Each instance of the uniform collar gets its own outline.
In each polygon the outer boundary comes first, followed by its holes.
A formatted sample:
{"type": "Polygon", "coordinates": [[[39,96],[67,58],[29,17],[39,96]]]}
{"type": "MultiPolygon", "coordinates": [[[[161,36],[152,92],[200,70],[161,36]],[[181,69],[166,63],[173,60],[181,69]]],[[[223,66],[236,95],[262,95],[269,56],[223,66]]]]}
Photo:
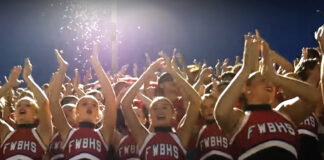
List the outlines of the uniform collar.
{"type": "Polygon", "coordinates": [[[271,106],[268,104],[252,104],[254,105],[249,105],[245,106],[244,110],[247,111],[262,111],[271,110],[271,106]]]}
{"type": "Polygon", "coordinates": [[[90,122],[80,122],[79,125],[80,128],[95,128],[95,124],[94,124],[90,122]]]}
{"type": "Polygon", "coordinates": [[[17,124],[16,127],[19,128],[34,128],[37,127],[33,124],[17,124]]]}
{"type": "Polygon", "coordinates": [[[216,123],[215,119],[209,119],[211,120],[206,120],[205,124],[206,123],[208,125],[216,123]]]}
{"type": "Polygon", "coordinates": [[[155,127],[154,130],[156,132],[172,132],[172,128],[169,126],[167,127],[155,127]]]}

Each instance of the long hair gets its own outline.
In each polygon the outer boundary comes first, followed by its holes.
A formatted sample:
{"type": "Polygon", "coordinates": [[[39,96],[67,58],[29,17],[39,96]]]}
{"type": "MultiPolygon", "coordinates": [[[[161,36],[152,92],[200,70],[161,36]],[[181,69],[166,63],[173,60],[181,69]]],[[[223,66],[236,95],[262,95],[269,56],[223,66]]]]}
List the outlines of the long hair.
{"type": "Polygon", "coordinates": [[[31,107],[36,111],[34,112],[38,113],[39,107],[35,100],[30,97],[26,96],[25,96],[21,98],[17,101],[15,106],[19,105],[20,102],[25,101],[29,101],[31,105],[31,107]]]}
{"type": "Polygon", "coordinates": [[[314,58],[315,59],[307,59],[300,63],[300,65],[298,65],[295,71],[295,73],[299,76],[301,80],[306,81],[308,79],[309,75],[307,71],[312,70],[313,70],[318,63],[318,59],[314,58]]]}

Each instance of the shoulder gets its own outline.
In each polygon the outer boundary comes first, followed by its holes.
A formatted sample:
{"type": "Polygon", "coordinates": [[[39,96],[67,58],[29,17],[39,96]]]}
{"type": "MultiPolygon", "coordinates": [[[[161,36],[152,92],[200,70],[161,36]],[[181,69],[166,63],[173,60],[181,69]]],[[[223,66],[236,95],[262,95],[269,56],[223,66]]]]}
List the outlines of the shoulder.
{"type": "Polygon", "coordinates": [[[4,120],[0,119],[0,128],[2,132],[4,130],[2,129],[7,129],[9,131],[14,131],[14,129],[6,122],[4,120]]]}
{"type": "Polygon", "coordinates": [[[0,134],[1,138],[0,136],[1,143],[5,137],[8,133],[13,132],[14,130],[11,126],[4,121],[5,120],[0,119],[0,134]]]}

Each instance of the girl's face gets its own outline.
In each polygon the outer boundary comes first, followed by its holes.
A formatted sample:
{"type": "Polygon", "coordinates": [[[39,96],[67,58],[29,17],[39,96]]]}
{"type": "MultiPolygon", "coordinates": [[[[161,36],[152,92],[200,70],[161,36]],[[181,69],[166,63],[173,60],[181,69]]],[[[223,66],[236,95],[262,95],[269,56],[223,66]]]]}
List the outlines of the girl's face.
{"type": "Polygon", "coordinates": [[[76,108],[71,106],[65,105],[67,106],[65,106],[62,108],[66,118],[71,126],[76,126],[76,108]]]}
{"type": "Polygon", "coordinates": [[[76,118],[78,123],[81,122],[90,122],[96,124],[98,121],[100,117],[98,101],[93,97],[91,96],[84,96],[86,97],[82,97],[78,102],[76,108],[76,118]]]}
{"type": "Polygon", "coordinates": [[[207,98],[203,99],[201,106],[201,111],[200,109],[201,116],[205,118],[205,120],[213,120],[214,118],[213,114],[214,108],[216,101],[212,98],[207,98]]]}
{"type": "Polygon", "coordinates": [[[249,103],[252,99],[254,102],[258,102],[260,104],[271,104],[273,101],[275,97],[275,87],[272,83],[268,82],[261,77],[256,77],[246,89],[246,93],[249,103]]]}
{"type": "Polygon", "coordinates": [[[16,104],[15,113],[15,119],[17,124],[34,124],[34,123],[37,118],[37,109],[35,102],[32,101],[27,98],[25,100],[25,98],[21,100],[16,104]]]}
{"type": "Polygon", "coordinates": [[[161,89],[163,89],[164,94],[168,94],[168,95],[163,95],[166,96],[170,95],[171,94],[172,96],[176,96],[179,95],[179,91],[177,85],[176,86],[175,82],[171,81],[166,81],[159,85],[161,89]]]}
{"type": "Polygon", "coordinates": [[[149,111],[152,124],[153,127],[164,127],[171,126],[171,123],[175,113],[173,109],[173,107],[168,100],[164,99],[160,99],[153,103],[149,111]]]}

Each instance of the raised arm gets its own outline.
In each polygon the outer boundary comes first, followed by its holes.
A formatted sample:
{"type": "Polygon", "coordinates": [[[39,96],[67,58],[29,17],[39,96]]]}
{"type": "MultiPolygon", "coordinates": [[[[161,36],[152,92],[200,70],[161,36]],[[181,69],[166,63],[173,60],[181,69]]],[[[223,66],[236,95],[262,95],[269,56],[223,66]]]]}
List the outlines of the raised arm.
{"type": "Polygon", "coordinates": [[[313,34],[315,35],[315,39],[317,40],[319,44],[320,50],[322,57],[321,63],[320,78],[320,85],[322,98],[322,102],[324,105],[324,60],[323,56],[324,42],[324,25],[323,25],[313,34]]]}
{"type": "Polygon", "coordinates": [[[139,92],[137,95],[137,98],[142,101],[145,107],[147,107],[147,110],[150,105],[152,101],[149,97],[145,96],[143,93],[139,92]]]}
{"type": "Polygon", "coordinates": [[[36,100],[39,107],[38,114],[39,124],[37,128],[37,130],[46,146],[47,145],[49,144],[53,133],[52,127],[51,114],[49,106],[49,101],[46,95],[36,82],[34,80],[31,74],[32,68],[32,66],[28,58],[26,58],[25,61],[24,69],[23,74],[23,78],[29,89],[34,93],[35,97],[36,100]]]}
{"type": "Polygon", "coordinates": [[[132,86],[131,86],[122,99],[121,104],[121,108],[125,119],[130,129],[136,140],[138,146],[142,146],[144,140],[148,133],[148,130],[141,124],[136,115],[136,114],[132,108],[132,106],[133,100],[139,91],[140,88],[143,84],[145,80],[146,79],[158,69],[163,59],[160,58],[151,64],[150,65],[147,69],[132,86]]]}
{"type": "Polygon", "coordinates": [[[258,57],[258,42],[249,35],[248,34],[245,38],[242,69],[241,67],[240,71],[236,75],[231,82],[222,93],[217,100],[214,112],[215,119],[216,119],[224,134],[228,137],[232,137],[244,115],[241,111],[233,109],[234,105],[239,99],[239,98],[242,93],[242,89],[246,83],[248,77],[252,70],[254,70],[254,65],[255,57],[258,57]]]}
{"type": "Polygon", "coordinates": [[[317,41],[319,45],[320,51],[321,52],[323,53],[324,51],[324,25],[320,26],[322,27],[319,27],[317,31],[315,31],[314,36],[317,41]]]}
{"type": "Polygon", "coordinates": [[[23,73],[23,78],[25,82],[27,85],[28,89],[30,89],[33,93],[35,96],[35,98],[39,107],[41,107],[45,105],[48,105],[48,99],[46,95],[45,94],[34,80],[31,74],[32,70],[32,64],[31,64],[29,59],[27,58],[26,57],[23,73]]]}
{"type": "Polygon", "coordinates": [[[318,106],[320,106],[318,114],[318,117],[321,123],[324,124],[324,117],[323,119],[324,113],[324,85],[323,87],[324,83],[324,58],[322,58],[321,63],[320,77],[320,81],[319,86],[320,84],[321,95],[322,101],[319,103],[322,103],[318,106]]]}
{"type": "Polygon", "coordinates": [[[193,85],[195,90],[198,91],[201,85],[203,85],[203,83],[206,79],[210,78],[208,79],[211,79],[213,71],[211,67],[207,67],[209,68],[204,68],[201,73],[200,72],[199,78],[195,84],[193,85]]]}
{"type": "Polygon", "coordinates": [[[228,71],[229,71],[229,67],[228,69],[229,63],[229,59],[227,58],[225,58],[223,62],[221,67],[222,69],[222,71],[220,72],[224,73],[228,71]]]}
{"type": "Polygon", "coordinates": [[[316,107],[316,105],[320,100],[320,93],[318,89],[314,86],[302,81],[288,77],[285,77],[280,75],[276,75],[276,77],[272,80],[275,85],[278,86],[284,90],[286,90],[298,96],[296,98],[282,102],[276,109],[285,114],[289,116],[292,121],[297,125],[299,124],[309,116],[310,116],[316,107]]]}
{"type": "Polygon", "coordinates": [[[9,132],[13,132],[14,130],[11,126],[1,119],[0,120],[0,144],[2,144],[3,140],[4,142],[5,137],[9,132]]]}
{"type": "Polygon", "coordinates": [[[105,107],[106,105],[103,115],[103,126],[101,130],[102,133],[106,143],[109,144],[112,138],[116,121],[117,116],[116,101],[116,97],[110,81],[107,75],[101,65],[98,58],[98,52],[97,47],[98,46],[94,45],[93,52],[93,54],[91,58],[91,63],[93,67],[98,78],[105,101],[105,107]]]}
{"type": "Polygon", "coordinates": [[[80,89],[79,85],[80,79],[79,73],[78,69],[75,69],[74,72],[73,86],[74,90],[79,98],[80,97],[81,97],[85,95],[84,91],[80,89]]]}
{"type": "Polygon", "coordinates": [[[277,75],[273,66],[273,62],[270,56],[270,51],[269,47],[267,43],[262,43],[262,47],[263,63],[261,69],[261,74],[268,80],[272,82],[277,86],[281,88],[285,91],[289,91],[290,93],[294,93],[299,98],[290,99],[292,100],[285,101],[279,105],[276,109],[280,112],[286,115],[297,125],[301,123],[305,119],[313,112],[317,104],[320,99],[319,93],[315,86],[311,86],[311,85],[305,82],[295,79],[289,77],[285,77],[278,74],[277,75]]]}
{"type": "MultiPolygon", "coordinates": [[[[3,93],[3,94],[7,93],[11,88],[19,85],[20,81],[19,82],[18,78],[21,72],[21,66],[14,66],[11,71],[8,81],[5,85],[0,88],[0,93],[4,92],[3,93]],[[4,88],[5,87],[7,88],[4,88]]],[[[5,120],[0,119],[0,144],[2,143],[6,135],[10,132],[14,130],[9,124],[4,121],[5,120]]]]}
{"type": "Polygon", "coordinates": [[[187,107],[186,117],[182,125],[178,128],[177,133],[183,145],[186,146],[188,145],[190,138],[192,132],[191,131],[195,125],[198,118],[200,112],[199,112],[201,101],[201,99],[199,95],[193,87],[185,80],[182,77],[175,69],[170,63],[170,61],[168,57],[164,57],[165,65],[164,69],[172,76],[177,84],[183,89],[186,94],[187,95],[183,95],[188,97],[185,98],[188,99],[190,103],[189,104],[188,109],[187,107]]]}
{"type": "Polygon", "coordinates": [[[276,63],[281,66],[285,71],[286,69],[286,72],[292,72],[294,71],[294,67],[292,63],[291,63],[286,59],[278,53],[276,51],[272,50],[270,50],[270,54],[274,61],[276,63]]]}
{"type": "Polygon", "coordinates": [[[171,61],[171,65],[176,72],[180,74],[180,76],[185,77],[187,76],[183,74],[181,70],[178,66],[177,63],[177,58],[176,57],[177,51],[175,47],[173,50],[173,55],[171,61]]]}
{"type": "Polygon", "coordinates": [[[10,126],[15,127],[15,123],[13,119],[10,118],[12,101],[13,89],[11,88],[17,87],[21,81],[18,80],[18,78],[21,72],[21,68],[20,66],[17,66],[13,67],[9,76],[9,80],[8,81],[6,77],[6,84],[1,87],[0,90],[0,94],[2,94],[1,98],[3,95],[6,99],[6,102],[4,107],[3,110],[2,117],[4,121],[10,125],[10,126]]]}
{"type": "Polygon", "coordinates": [[[188,78],[187,72],[188,74],[187,69],[188,71],[187,66],[181,53],[176,53],[176,57],[179,63],[180,70],[183,77],[185,77],[185,79],[189,79],[188,78]]]}
{"type": "Polygon", "coordinates": [[[138,77],[138,67],[136,63],[134,63],[133,66],[133,77],[138,77]]]}
{"type": "Polygon", "coordinates": [[[221,74],[221,69],[220,62],[221,64],[220,59],[217,59],[217,63],[215,65],[215,73],[216,77],[219,77],[221,74]]]}
{"type": "Polygon", "coordinates": [[[0,98],[4,96],[6,96],[7,93],[13,88],[19,86],[19,84],[22,82],[19,80],[18,79],[22,69],[21,66],[14,66],[11,70],[9,77],[8,82],[6,82],[2,87],[1,85],[0,92],[0,98]]]}
{"type": "Polygon", "coordinates": [[[324,83],[324,58],[322,58],[321,63],[320,79],[321,94],[322,96],[322,102],[324,105],[324,85],[323,87],[324,83]]]}
{"type": "Polygon", "coordinates": [[[87,71],[83,78],[83,84],[86,85],[90,82],[91,79],[92,81],[92,77],[91,66],[87,71]]]}
{"type": "Polygon", "coordinates": [[[60,93],[67,69],[68,64],[64,60],[56,49],[55,52],[58,62],[59,65],[58,72],[54,73],[52,77],[52,80],[49,85],[49,95],[50,109],[53,116],[52,120],[54,125],[58,130],[64,142],[67,137],[68,133],[71,128],[65,116],[60,104],[60,100],[61,96],[60,93]]]}
{"type": "MultiPolygon", "coordinates": [[[[292,63],[291,63],[286,59],[278,53],[276,51],[272,50],[269,47],[269,54],[272,59],[274,63],[276,63],[282,67],[282,68],[288,72],[292,72],[294,71],[294,67],[292,63]]],[[[266,44],[264,45],[268,45],[266,41],[263,39],[257,29],[256,31],[256,36],[259,41],[264,41],[262,42],[266,44]]]]}

